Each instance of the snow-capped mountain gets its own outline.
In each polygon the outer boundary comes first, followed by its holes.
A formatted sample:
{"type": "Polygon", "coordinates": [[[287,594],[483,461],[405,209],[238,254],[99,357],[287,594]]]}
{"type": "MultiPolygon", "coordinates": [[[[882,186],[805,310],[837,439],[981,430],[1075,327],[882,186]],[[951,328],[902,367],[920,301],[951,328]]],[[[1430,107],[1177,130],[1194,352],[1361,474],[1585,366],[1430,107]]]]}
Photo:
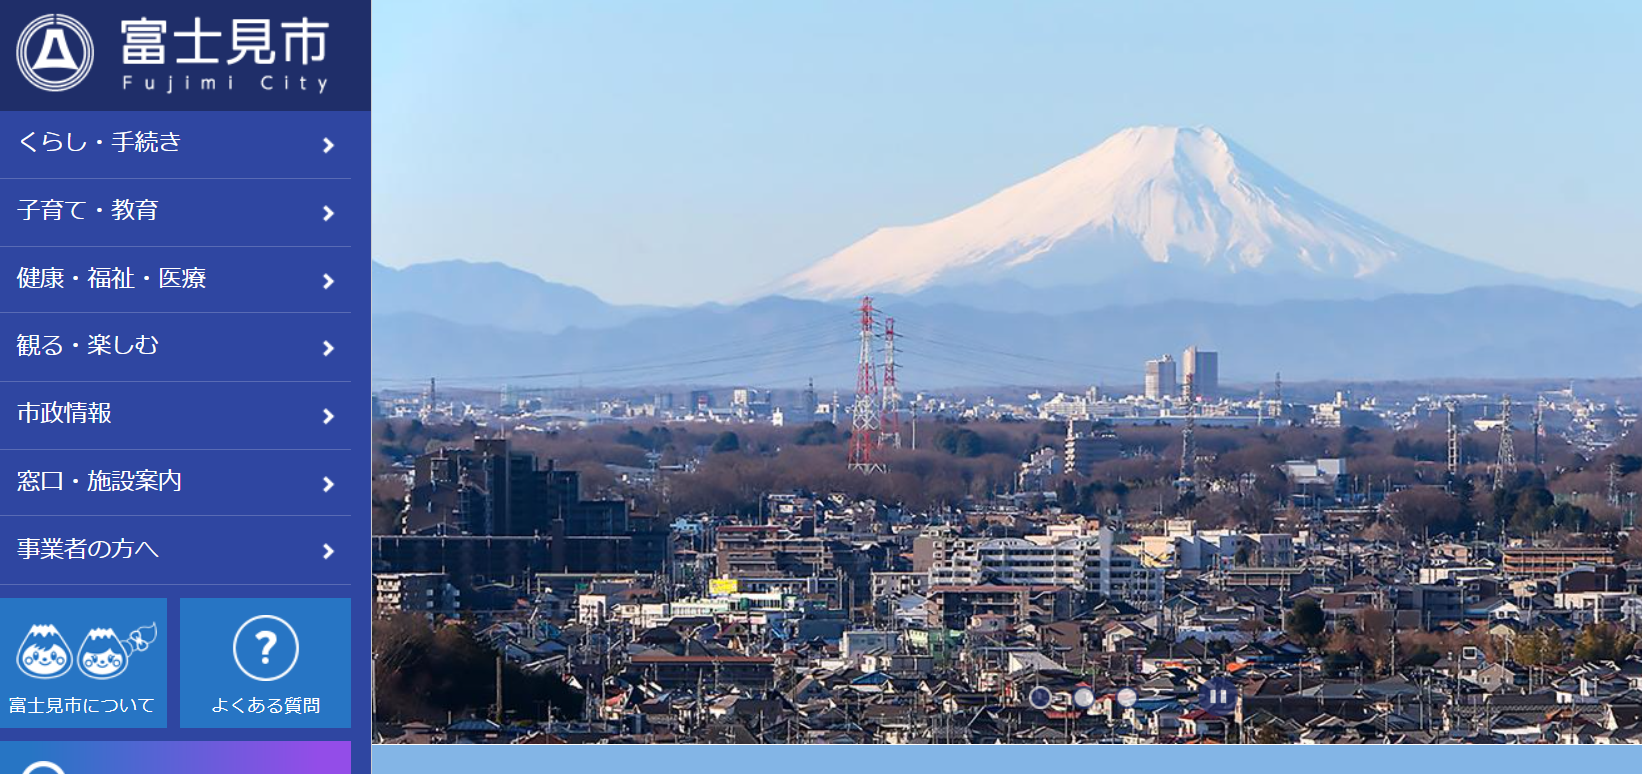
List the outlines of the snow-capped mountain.
{"type": "Polygon", "coordinates": [[[1146,126],[1123,130],[1088,151],[955,214],[922,225],[884,228],[778,283],[774,292],[797,297],[835,299],[869,293],[912,294],[942,288],[999,285],[1044,288],[1132,284],[1197,285],[1196,295],[1234,300],[1259,287],[1304,285],[1313,289],[1298,296],[1373,296],[1395,291],[1444,292],[1475,285],[1516,283],[1567,286],[1447,253],[1415,241],[1346,208],[1291,179],[1213,129],[1146,126]]]}

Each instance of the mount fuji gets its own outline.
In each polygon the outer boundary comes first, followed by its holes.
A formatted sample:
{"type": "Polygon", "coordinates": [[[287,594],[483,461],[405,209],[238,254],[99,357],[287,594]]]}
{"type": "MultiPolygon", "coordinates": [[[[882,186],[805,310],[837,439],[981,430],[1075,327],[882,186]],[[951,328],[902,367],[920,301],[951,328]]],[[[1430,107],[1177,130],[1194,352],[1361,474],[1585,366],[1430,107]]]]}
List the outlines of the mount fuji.
{"type": "Polygon", "coordinates": [[[1041,308],[1042,303],[1069,304],[1074,308],[1186,298],[1256,303],[1295,298],[1372,298],[1400,292],[1441,293],[1485,285],[1529,285],[1634,302],[1633,294],[1579,282],[1546,279],[1448,253],[1398,233],[1302,185],[1211,128],[1143,127],[1124,129],[1088,151],[952,215],[925,224],[881,229],[774,285],[774,294],[831,301],[871,293],[997,309],[1041,308]]]}
{"type": "Polygon", "coordinates": [[[848,388],[854,380],[853,330],[839,330],[849,298],[871,292],[912,332],[898,362],[925,387],[1087,385],[1115,373],[1076,363],[1133,364],[1193,344],[1222,352],[1225,382],[1261,382],[1277,371],[1294,380],[1573,377],[1633,376],[1642,372],[1642,305],[1623,291],[1517,273],[1430,247],[1343,207],[1291,179],[1212,129],[1144,127],[1121,131],[1095,148],[953,215],[922,225],[882,229],[742,304],[671,308],[613,307],[587,292],[498,265],[454,261],[397,270],[373,266],[372,362],[375,378],[496,380],[484,375],[553,371],[534,383],[570,386],[592,379],[611,385],[805,382],[848,388]],[[700,351],[704,342],[765,341],[783,336],[803,344],[692,364],[678,353],[700,351]],[[922,348],[933,341],[965,342],[960,368],[951,354],[922,348]]]}

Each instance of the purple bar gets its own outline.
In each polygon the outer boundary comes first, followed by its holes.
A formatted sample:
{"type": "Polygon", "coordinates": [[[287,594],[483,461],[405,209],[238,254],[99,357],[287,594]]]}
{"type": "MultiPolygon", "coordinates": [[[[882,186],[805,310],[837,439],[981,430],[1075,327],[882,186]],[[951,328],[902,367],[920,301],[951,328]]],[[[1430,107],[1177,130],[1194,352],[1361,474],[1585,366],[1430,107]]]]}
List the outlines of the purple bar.
{"type": "Polygon", "coordinates": [[[217,742],[213,741],[121,742],[76,742],[0,742],[0,773],[19,774],[34,764],[45,762],[30,774],[156,774],[173,774],[177,772],[252,774],[348,774],[350,764],[350,748],[348,742],[217,742]]]}

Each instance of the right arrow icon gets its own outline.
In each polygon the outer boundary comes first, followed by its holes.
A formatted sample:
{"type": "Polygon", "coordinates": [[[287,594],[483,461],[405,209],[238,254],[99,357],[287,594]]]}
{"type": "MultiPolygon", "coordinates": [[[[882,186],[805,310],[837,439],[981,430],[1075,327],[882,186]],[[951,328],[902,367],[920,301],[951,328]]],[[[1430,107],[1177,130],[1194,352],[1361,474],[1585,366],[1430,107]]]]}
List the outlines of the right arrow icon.
{"type": "Polygon", "coordinates": [[[324,483],[323,492],[328,493],[334,486],[334,482],[327,477],[321,477],[324,483]]]}
{"type": "Polygon", "coordinates": [[[334,144],[328,137],[323,139],[325,146],[322,153],[327,154],[334,148],[334,144]]]}
{"type": "Polygon", "coordinates": [[[334,418],[334,414],[327,409],[322,409],[324,417],[322,424],[329,425],[334,418]]]}
{"type": "Polygon", "coordinates": [[[324,350],[322,356],[328,357],[335,349],[333,345],[328,341],[323,341],[324,350]]]}

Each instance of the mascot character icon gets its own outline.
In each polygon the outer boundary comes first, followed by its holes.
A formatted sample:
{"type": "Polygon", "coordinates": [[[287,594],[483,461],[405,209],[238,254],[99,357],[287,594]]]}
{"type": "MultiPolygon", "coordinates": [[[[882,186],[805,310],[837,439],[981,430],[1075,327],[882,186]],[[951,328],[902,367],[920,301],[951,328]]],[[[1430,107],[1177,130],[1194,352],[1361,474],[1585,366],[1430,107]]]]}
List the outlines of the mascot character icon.
{"type": "Polygon", "coordinates": [[[112,629],[92,629],[82,644],[75,662],[82,674],[93,679],[102,680],[112,679],[124,672],[129,662],[130,652],[112,629]]]}
{"type": "Polygon", "coordinates": [[[18,651],[17,662],[20,670],[27,676],[38,679],[50,679],[59,677],[70,671],[72,650],[53,625],[32,625],[18,651]]]}

